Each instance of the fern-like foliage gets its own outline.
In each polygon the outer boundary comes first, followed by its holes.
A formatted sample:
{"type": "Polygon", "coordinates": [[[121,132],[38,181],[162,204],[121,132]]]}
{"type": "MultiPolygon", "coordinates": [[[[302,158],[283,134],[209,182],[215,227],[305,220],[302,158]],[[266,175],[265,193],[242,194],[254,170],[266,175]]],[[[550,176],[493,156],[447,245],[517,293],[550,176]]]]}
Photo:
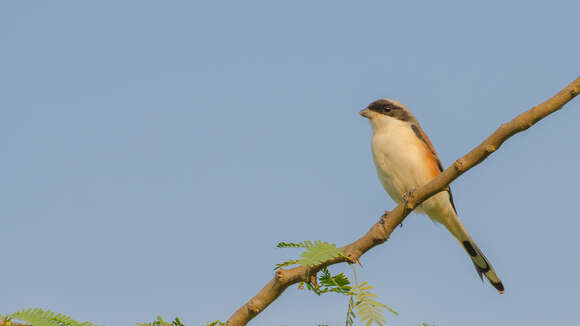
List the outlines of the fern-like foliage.
{"type": "Polygon", "coordinates": [[[302,259],[298,260],[300,264],[306,266],[314,266],[322,263],[333,258],[338,257],[342,252],[337,248],[335,244],[331,244],[327,242],[317,240],[313,242],[309,241],[304,242],[306,246],[306,251],[302,252],[301,255],[302,259]]]}
{"type": "Polygon", "coordinates": [[[306,250],[300,254],[301,259],[294,259],[282,262],[275,265],[274,270],[276,270],[284,266],[299,264],[305,266],[314,266],[341,255],[343,253],[337,248],[335,244],[331,244],[327,242],[317,240],[315,241],[304,241],[296,243],[290,242],[281,242],[277,244],[277,248],[305,248],[306,250]]]}
{"type": "Polygon", "coordinates": [[[342,273],[335,275],[331,275],[327,268],[322,268],[316,284],[300,282],[299,289],[305,289],[312,291],[318,295],[329,292],[334,292],[346,295],[348,294],[351,288],[350,286],[350,282],[346,276],[342,273]]]}
{"type": "MultiPolygon", "coordinates": [[[[292,242],[280,242],[275,246],[278,248],[306,248],[305,242],[300,242],[296,243],[292,242]]],[[[300,263],[300,261],[295,259],[290,260],[279,263],[275,265],[274,270],[276,270],[282,267],[286,266],[295,265],[300,263]]]]}
{"type": "Polygon", "coordinates": [[[351,291],[350,283],[349,279],[342,273],[335,275],[331,275],[327,268],[322,268],[320,272],[319,281],[320,287],[322,293],[327,292],[334,292],[347,295],[351,291]]]}
{"type": "MultiPolygon", "coordinates": [[[[384,310],[387,310],[398,316],[398,313],[391,308],[377,301],[378,296],[368,291],[373,288],[366,281],[359,285],[354,265],[351,265],[353,269],[356,284],[353,288],[348,278],[342,273],[332,276],[326,267],[320,268],[320,273],[316,282],[301,282],[298,287],[300,289],[307,289],[319,295],[329,292],[333,292],[349,296],[349,302],[346,317],[346,326],[354,326],[354,321],[357,317],[368,326],[374,323],[380,326],[385,324],[384,310]]],[[[319,265],[331,259],[341,256],[345,257],[341,250],[334,245],[327,242],[317,240],[315,241],[304,241],[296,243],[292,242],[281,242],[277,244],[277,248],[302,248],[307,249],[301,253],[301,259],[290,260],[277,264],[274,269],[278,269],[284,266],[299,264],[306,266],[314,266],[319,265]]]]}
{"type": "Polygon", "coordinates": [[[225,323],[218,320],[215,321],[210,323],[206,323],[206,326],[221,326],[225,325],[225,323]]]}
{"type": "Polygon", "coordinates": [[[355,303],[352,295],[349,298],[349,303],[347,309],[346,322],[346,326],[353,326],[354,324],[354,319],[356,318],[356,314],[354,313],[354,309],[355,303]]]}
{"type": "Polygon", "coordinates": [[[274,270],[276,270],[282,267],[286,266],[299,264],[299,260],[292,260],[285,261],[281,263],[276,264],[274,268],[274,270]]]}
{"type": "Polygon", "coordinates": [[[275,246],[278,248],[296,248],[301,247],[299,248],[304,248],[307,246],[302,242],[297,243],[291,242],[280,242],[275,246]]]}
{"type": "Polygon", "coordinates": [[[350,294],[355,300],[355,307],[359,317],[362,322],[366,322],[365,326],[369,326],[374,323],[380,326],[384,326],[385,320],[383,310],[385,309],[398,316],[398,313],[391,308],[377,301],[378,296],[368,291],[374,287],[367,284],[367,282],[364,282],[359,285],[357,285],[351,289],[350,294]]]}
{"type": "Polygon", "coordinates": [[[172,323],[173,326],[185,326],[177,316],[172,323]]]}
{"type": "MultiPolygon", "coordinates": [[[[158,316],[156,320],[152,322],[148,323],[136,323],[135,326],[185,326],[181,321],[179,318],[175,318],[171,323],[166,321],[160,316],[158,316]]],[[[211,324],[212,326],[215,324],[211,324]]],[[[210,325],[209,322],[208,325],[210,325]]]]}
{"type": "Polygon", "coordinates": [[[75,320],[70,317],[63,314],[53,312],[49,310],[45,310],[38,308],[30,308],[28,309],[24,309],[8,315],[4,317],[11,320],[16,320],[23,321],[33,326],[98,326],[94,324],[87,321],[81,323],[81,322],[75,320]]]}

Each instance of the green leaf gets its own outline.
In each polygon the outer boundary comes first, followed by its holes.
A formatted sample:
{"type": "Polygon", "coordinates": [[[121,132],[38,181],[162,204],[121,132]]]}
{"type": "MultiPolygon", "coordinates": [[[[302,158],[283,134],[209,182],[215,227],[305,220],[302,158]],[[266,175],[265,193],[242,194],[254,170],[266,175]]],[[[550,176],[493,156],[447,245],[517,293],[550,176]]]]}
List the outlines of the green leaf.
{"type": "Polygon", "coordinates": [[[291,242],[280,242],[275,246],[278,248],[296,248],[301,247],[299,248],[304,248],[306,247],[304,243],[304,242],[295,243],[291,242]]]}
{"type": "Polygon", "coordinates": [[[335,275],[331,275],[327,268],[322,268],[320,272],[321,272],[319,279],[320,286],[324,292],[334,292],[347,295],[351,288],[350,286],[350,282],[346,276],[342,273],[335,275]]]}
{"type": "Polygon", "coordinates": [[[217,320],[211,323],[206,323],[206,326],[222,326],[226,324],[218,320],[217,320]]]}
{"type": "Polygon", "coordinates": [[[350,296],[349,301],[349,303],[347,309],[346,322],[346,326],[353,326],[354,324],[354,319],[356,318],[356,314],[354,312],[354,303],[353,296],[350,296]]]}
{"type": "Polygon", "coordinates": [[[97,325],[89,322],[80,322],[75,320],[70,317],[63,314],[58,314],[49,310],[45,310],[38,308],[30,308],[28,309],[24,309],[8,315],[6,316],[7,318],[22,321],[35,326],[95,326],[97,325]]]}
{"type": "Polygon", "coordinates": [[[329,243],[318,240],[313,243],[308,241],[304,242],[307,250],[301,254],[302,259],[298,260],[300,264],[306,266],[314,266],[331,259],[340,255],[340,251],[335,244],[331,244],[329,243]]]}
{"type": "Polygon", "coordinates": [[[292,265],[299,264],[300,261],[298,260],[289,260],[284,262],[276,264],[274,268],[274,270],[277,270],[281,268],[282,267],[292,265]]]}
{"type": "Polygon", "coordinates": [[[172,321],[171,325],[174,326],[185,326],[180,320],[177,316],[174,320],[175,321],[172,321]]]}
{"type": "MultiPolygon", "coordinates": [[[[348,294],[351,296],[351,302],[354,301],[354,306],[361,321],[362,322],[366,322],[366,325],[371,325],[374,323],[380,326],[383,326],[385,322],[385,317],[383,311],[385,309],[398,316],[398,313],[391,308],[376,300],[377,295],[369,291],[373,287],[364,282],[352,288],[348,294]]],[[[349,309],[352,309],[352,304],[349,304],[349,309]]]]}

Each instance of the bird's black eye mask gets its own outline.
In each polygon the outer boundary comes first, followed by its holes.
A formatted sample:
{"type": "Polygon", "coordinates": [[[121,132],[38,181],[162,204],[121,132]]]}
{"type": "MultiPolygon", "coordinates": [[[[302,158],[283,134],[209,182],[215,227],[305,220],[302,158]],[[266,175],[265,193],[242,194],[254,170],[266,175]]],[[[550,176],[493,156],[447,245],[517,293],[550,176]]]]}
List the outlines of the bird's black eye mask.
{"type": "Polygon", "coordinates": [[[368,106],[368,109],[375,112],[395,118],[402,121],[410,121],[413,119],[407,111],[399,106],[389,101],[385,100],[379,100],[372,103],[368,106]]]}

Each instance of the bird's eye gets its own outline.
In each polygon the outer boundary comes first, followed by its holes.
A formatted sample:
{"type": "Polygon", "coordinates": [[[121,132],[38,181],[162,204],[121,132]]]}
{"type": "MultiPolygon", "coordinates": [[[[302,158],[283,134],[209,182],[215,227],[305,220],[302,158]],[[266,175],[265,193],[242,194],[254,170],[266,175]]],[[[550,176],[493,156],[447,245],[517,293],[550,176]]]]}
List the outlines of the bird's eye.
{"type": "Polygon", "coordinates": [[[387,113],[391,111],[391,107],[389,106],[384,106],[383,109],[383,111],[387,113]]]}

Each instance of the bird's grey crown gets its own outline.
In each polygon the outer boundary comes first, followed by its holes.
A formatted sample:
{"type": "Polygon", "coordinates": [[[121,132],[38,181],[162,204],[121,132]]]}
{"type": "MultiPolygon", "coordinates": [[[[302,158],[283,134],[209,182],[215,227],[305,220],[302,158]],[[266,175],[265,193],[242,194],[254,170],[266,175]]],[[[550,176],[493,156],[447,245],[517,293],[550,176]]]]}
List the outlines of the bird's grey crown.
{"type": "Polygon", "coordinates": [[[402,121],[417,122],[415,118],[406,106],[400,102],[396,100],[390,99],[379,99],[369,104],[367,108],[372,111],[395,118],[402,121]]]}

